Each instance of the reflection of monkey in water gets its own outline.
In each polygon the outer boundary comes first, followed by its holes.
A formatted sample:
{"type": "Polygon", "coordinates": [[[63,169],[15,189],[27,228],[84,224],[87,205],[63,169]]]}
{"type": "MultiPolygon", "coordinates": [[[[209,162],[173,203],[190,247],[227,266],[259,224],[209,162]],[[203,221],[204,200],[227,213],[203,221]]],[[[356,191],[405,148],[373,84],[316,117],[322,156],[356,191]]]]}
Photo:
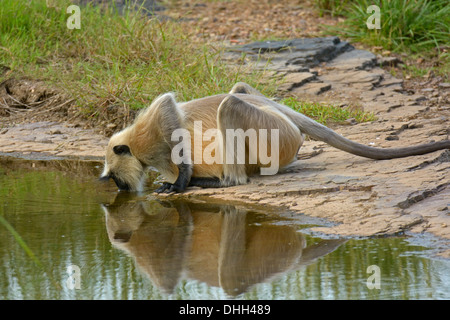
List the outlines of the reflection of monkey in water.
{"type": "MultiPolygon", "coordinates": [[[[106,216],[106,226],[109,239],[113,245],[127,252],[134,258],[141,271],[148,275],[155,285],[167,292],[172,292],[180,279],[189,240],[190,213],[184,209],[179,210],[173,206],[165,205],[155,201],[134,201],[132,194],[120,192],[112,204],[103,206],[106,216]]],[[[186,208],[180,204],[179,208],[186,208]]]]}
{"type": "MultiPolygon", "coordinates": [[[[172,150],[180,142],[171,140],[175,130],[183,128],[190,132],[191,141],[181,141],[185,144],[195,145],[194,121],[202,122],[202,134],[211,129],[217,129],[221,134],[215,143],[224,159],[230,150],[225,139],[227,130],[247,130],[252,129],[258,131],[259,149],[264,144],[267,153],[279,151],[277,159],[277,168],[282,168],[294,160],[303,141],[303,133],[349,153],[373,159],[390,159],[423,154],[450,147],[450,140],[442,141],[408,147],[387,149],[370,147],[348,140],[332,130],[285,106],[277,103],[261,95],[258,91],[244,83],[237,83],[229,94],[211,96],[183,103],[177,103],[172,94],[166,94],[159,97],[145,110],[138,116],[133,125],[112,136],[107,148],[104,171],[101,178],[114,180],[120,189],[136,191],[143,190],[144,172],[147,167],[155,167],[167,180],[156,192],[181,192],[189,186],[212,187],[221,187],[247,183],[248,177],[267,167],[257,149],[245,142],[245,163],[237,161],[207,162],[184,161],[177,165],[172,158],[172,150]],[[265,142],[261,137],[260,129],[269,131],[278,130],[278,141],[272,141],[270,135],[265,142]]],[[[203,150],[207,145],[201,141],[203,150]]]]}
{"type": "Polygon", "coordinates": [[[140,270],[150,277],[153,283],[166,293],[172,293],[179,281],[184,277],[206,283],[211,286],[220,287],[228,294],[234,296],[244,292],[254,284],[261,283],[281,274],[313,262],[317,259],[333,251],[345,241],[341,240],[324,240],[312,246],[306,246],[305,237],[293,227],[267,224],[258,224],[252,223],[256,216],[233,206],[211,204],[207,205],[182,202],[174,202],[128,201],[127,193],[119,193],[119,197],[112,205],[104,206],[108,235],[111,242],[117,247],[127,252],[135,258],[140,270]]]}

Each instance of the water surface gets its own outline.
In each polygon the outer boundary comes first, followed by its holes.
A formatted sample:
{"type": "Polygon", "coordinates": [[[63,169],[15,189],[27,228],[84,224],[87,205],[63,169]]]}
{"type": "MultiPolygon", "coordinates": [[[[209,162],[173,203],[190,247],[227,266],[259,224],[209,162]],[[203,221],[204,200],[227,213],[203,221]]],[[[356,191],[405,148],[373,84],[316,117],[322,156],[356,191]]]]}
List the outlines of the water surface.
{"type": "Polygon", "coordinates": [[[308,226],[321,223],[305,217],[290,220],[290,214],[227,204],[173,201],[150,201],[141,196],[118,192],[112,184],[100,184],[96,178],[101,170],[99,163],[66,160],[54,161],[8,160],[3,159],[0,163],[0,299],[450,299],[450,261],[433,258],[431,250],[406,237],[363,239],[325,239],[309,235],[308,226]],[[375,266],[380,273],[377,279],[373,270],[369,266],[375,266]],[[372,288],[377,282],[381,289],[372,288]]]}

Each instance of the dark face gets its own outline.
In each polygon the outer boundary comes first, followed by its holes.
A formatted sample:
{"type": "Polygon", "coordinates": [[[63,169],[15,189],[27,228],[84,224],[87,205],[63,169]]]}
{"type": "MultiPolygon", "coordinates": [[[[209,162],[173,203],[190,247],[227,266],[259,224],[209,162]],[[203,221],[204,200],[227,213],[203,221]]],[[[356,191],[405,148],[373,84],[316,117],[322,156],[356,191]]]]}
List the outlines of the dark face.
{"type": "Polygon", "coordinates": [[[140,191],[142,187],[143,168],[139,161],[132,155],[130,148],[126,145],[121,144],[108,146],[104,170],[99,180],[106,180],[113,179],[113,180],[120,190],[129,191],[140,191]]]}
{"type": "Polygon", "coordinates": [[[109,179],[113,179],[113,180],[117,186],[121,191],[130,191],[131,189],[130,185],[118,178],[114,173],[110,172],[110,173],[106,175],[102,175],[100,178],[101,181],[108,181],[109,179]]]}

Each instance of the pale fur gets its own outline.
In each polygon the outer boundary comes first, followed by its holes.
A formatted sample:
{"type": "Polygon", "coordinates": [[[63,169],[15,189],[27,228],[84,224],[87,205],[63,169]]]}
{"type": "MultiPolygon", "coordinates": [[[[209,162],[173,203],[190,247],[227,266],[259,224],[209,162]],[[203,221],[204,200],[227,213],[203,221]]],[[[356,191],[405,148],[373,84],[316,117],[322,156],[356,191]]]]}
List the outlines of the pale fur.
{"type": "MultiPolygon", "coordinates": [[[[229,94],[216,95],[181,103],[177,103],[173,94],[169,93],[159,97],[147,108],[140,113],[132,125],[112,136],[107,148],[105,166],[102,176],[107,177],[113,173],[128,185],[130,190],[143,190],[144,172],[147,167],[154,167],[164,176],[169,183],[174,184],[180,176],[180,168],[171,160],[171,151],[176,142],[171,141],[171,134],[175,129],[182,128],[189,130],[191,137],[191,145],[194,146],[194,121],[201,121],[203,134],[207,129],[218,129],[224,138],[226,128],[241,129],[278,129],[280,133],[279,140],[279,164],[281,169],[295,160],[299,149],[304,140],[303,134],[307,134],[318,140],[323,141],[337,148],[353,154],[374,159],[389,159],[427,153],[442,149],[450,148],[450,140],[446,140],[412,147],[390,149],[374,148],[354,142],[343,137],[332,130],[301,114],[283,105],[277,103],[261,95],[258,91],[244,83],[237,83],[229,94]],[[119,144],[129,146],[132,155],[116,155],[112,149],[119,144]]],[[[183,168],[186,177],[219,178],[222,186],[227,186],[247,183],[248,176],[257,173],[263,166],[259,160],[257,164],[220,164],[216,163],[208,164],[204,162],[183,168]]],[[[214,142],[219,144],[222,155],[226,155],[226,147],[222,140],[214,142]]],[[[267,141],[267,150],[271,151],[271,142],[267,141]]],[[[250,151],[247,145],[246,153],[250,151]]],[[[204,142],[202,149],[207,146],[204,142]]]]}

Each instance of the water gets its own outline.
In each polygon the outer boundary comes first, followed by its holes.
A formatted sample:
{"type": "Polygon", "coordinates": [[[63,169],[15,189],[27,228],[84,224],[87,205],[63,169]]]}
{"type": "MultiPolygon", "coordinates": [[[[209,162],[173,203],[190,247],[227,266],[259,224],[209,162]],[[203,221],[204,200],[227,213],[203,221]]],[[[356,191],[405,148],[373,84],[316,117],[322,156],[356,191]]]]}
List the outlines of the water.
{"type": "Polygon", "coordinates": [[[152,201],[125,193],[118,193],[112,184],[100,184],[96,179],[101,169],[98,163],[78,161],[46,161],[4,160],[0,163],[0,299],[450,299],[450,260],[434,259],[431,250],[405,237],[366,239],[323,239],[308,234],[308,226],[319,223],[306,217],[293,219],[285,212],[271,212],[239,206],[197,202],[152,201]],[[375,266],[373,271],[368,272],[368,266],[375,266]],[[380,288],[370,288],[379,284],[380,288]]]}

